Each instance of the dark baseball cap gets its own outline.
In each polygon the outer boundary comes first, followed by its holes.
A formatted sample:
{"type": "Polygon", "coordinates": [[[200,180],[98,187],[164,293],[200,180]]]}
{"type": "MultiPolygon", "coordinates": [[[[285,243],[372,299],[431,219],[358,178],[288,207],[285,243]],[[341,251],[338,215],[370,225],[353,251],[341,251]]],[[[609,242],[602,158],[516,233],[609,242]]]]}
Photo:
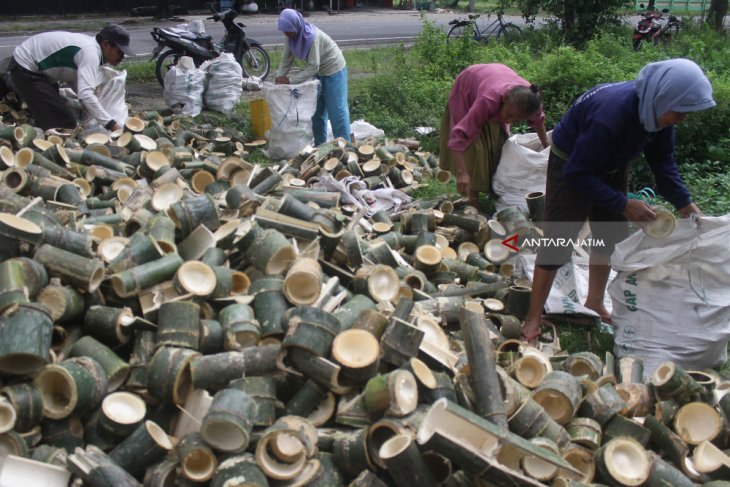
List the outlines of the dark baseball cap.
{"type": "Polygon", "coordinates": [[[134,56],[134,54],[130,47],[130,36],[127,30],[119,24],[109,23],[99,33],[103,41],[104,39],[114,43],[126,56],[134,56]]]}

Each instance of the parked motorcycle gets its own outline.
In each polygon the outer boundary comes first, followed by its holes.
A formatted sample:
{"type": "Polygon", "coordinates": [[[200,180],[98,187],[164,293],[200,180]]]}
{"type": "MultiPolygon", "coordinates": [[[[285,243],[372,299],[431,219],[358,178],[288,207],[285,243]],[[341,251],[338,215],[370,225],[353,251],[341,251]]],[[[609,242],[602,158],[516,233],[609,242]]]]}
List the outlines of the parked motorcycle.
{"type": "MultiPolygon", "coordinates": [[[[681,27],[681,21],[674,15],[663,16],[663,14],[668,14],[669,10],[665,8],[660,12],[655,10],[649,9],[641,13],[642,17],[635,28],[632,36],[633,46],[634,50],[640,50],[644,42],[650,42],[656,45],[667,45],[678,33],[681,27]]],[[[644,4],[640,4],[640,8],[644,9],[644,4]]]]}
{"type": "Polygon", "coordinates": [[[218,22],[223,22],[226,32],[222,40],[217,44],[212,40],[210,35],[198,34],[181,29],[171,28],[153,28],[151,35],[158,45],[153,51],[152,60],[157,59],[155,71],[158,82],[164,86],[164,78],[169,69],[176,64],[181,56],[188,56],[192,58],[197,66],[208,60],[218,57],[221,52],[230,52],[241,66],[245,77],[254,77],[264,80],[270,71],[270,59],[268,54],[261,44],[253,39],[247,38],[244,29],[245,25],[235,21],[238,13],[233,9],[227,9],[216,13],[206,19],[218,22]]]}

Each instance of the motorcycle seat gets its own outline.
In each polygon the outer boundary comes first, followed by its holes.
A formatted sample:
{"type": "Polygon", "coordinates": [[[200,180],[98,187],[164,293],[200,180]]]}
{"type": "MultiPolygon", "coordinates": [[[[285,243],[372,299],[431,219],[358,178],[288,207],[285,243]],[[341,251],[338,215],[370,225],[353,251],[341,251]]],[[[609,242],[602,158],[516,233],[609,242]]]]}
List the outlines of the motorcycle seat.
{"type": "Polygon", "coordinates": [[[199,35],[191,32],[185,31],[181,31],[183,32],[175,32],[181,37],[189,40],[196,41],[210,41],[211,39],[211,35],[199,35]]]}

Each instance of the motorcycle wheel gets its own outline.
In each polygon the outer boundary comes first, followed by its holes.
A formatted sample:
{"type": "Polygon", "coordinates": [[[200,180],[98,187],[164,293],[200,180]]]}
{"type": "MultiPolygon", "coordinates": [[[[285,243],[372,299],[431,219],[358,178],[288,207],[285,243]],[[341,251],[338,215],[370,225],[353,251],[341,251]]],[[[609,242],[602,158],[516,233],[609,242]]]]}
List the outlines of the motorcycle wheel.
{"type": "Polygon", "coordinates": [[[173,50],[167,50],[158,57],[155,68],[156,77],[160,85],[164,87],[164,80],[165,76],[170,69],[178,63],[181,53],[173,50]]]}
{"type": "Polygon", "coordinates": [[[241,66],[246,77],[255,77],[264,80],[267,76],[270,70],[270,59],[268,53],[260,45],[252,45],[249,50],[243,53],[242,57],[238,61],[241,66]]]}
{"type": "Polygon", "coordinates": [[[633,49],[636,51],[640,50],[642,46],[643,42],[643,38],[641,39],[639,39],[633,40],[633,49]]]}

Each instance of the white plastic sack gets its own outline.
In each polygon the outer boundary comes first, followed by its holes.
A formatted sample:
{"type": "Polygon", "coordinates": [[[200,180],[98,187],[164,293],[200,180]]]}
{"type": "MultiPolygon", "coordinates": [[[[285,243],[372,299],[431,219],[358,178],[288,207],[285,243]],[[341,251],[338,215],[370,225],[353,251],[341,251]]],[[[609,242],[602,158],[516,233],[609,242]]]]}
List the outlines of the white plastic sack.
{"type": "Polygon", "coordinates": [[[525,196],[532,192],[545,192],[547,167],[550,148],[543,148],[537,133],[515,134],[507,140],[503,147],[501,157],[493,178],[492,186],[494,191],[499,196],[496,206],[497,210],[510,206],[517,206],[528,212],[525,196]]]}
{"type": "MultiPolygon", "coordinates": [[[[597,313],[583,306],[587,296],[588,288],[588,266],[585,258],[573,256],[570,262],[560,268],[557,273],[544,308],[548,314],[582,314],[597,317],[597,313]]],[[[533,280],[536,255],[520,253],[518,257],[515,272],[518,276],[527,278],[531,281],[533,280]]],[[[604,305],[609,312],[612,310],[611,298],[606,294],[604,301],[604,305]]],[[[612,270],[611,278],[617,274],[612,270]]]]}
{"type": "MultiPolygon", "coordinates": [[[[95,90],[98,100],[102,106],[112,118],[121,126],[123,126],[129,115],[128,107],[126,103],[126,84],[127,70],[118,71],[106,66],[100,66],[97,77],[98,84],[95,90]]],[[[98,121],[87,112],[84,112],[84,116],[82,121],[82,125],[87,132],[105,130],[98,121]]]]}
{"type": "Polygon", "coordinates": [[[241,97],[242,93],[242,69],[239,63],[237,63],[232,53],[222,53],[219,57],[201,64],[201,69],[207,73],[207,81],[204,96],[204,103],[207,108],[227,114],[231,112],[241,97]]]}
{"type": "MultiPolygon", "coordinates": [[[[373,137],[375,138],[384,137],[385,135],[384,131],[361,119],[350,123],[351,133],[355,139],[359,141],[373,137]]],[[[327,140],[333,140],[334,138],[332,127],[330,122],[328,120],[328,127],[327,140]]]]}
{"type": "Polygon", "coordinates": [[[730,267],[730,214],[719,217],[703,217],[699,229],[688,219],[680,219],[672,235],[662,239],[652,238],[639,231],[618,245],[612,257],[612,265],[620,274],[607,288],[614,304],[612,317],[615,328],[615,353],[617,357],[635,356],[644,360],[644,378],[649,377],[660,363],[671,360],[687,369],[698,370],[719,365],[727,359],[727,344],[730,339],[730,267]]]}
{"type": "Polygon", "coordinates": [[[293,157],[313,141],[312,118],[316,110],[319,80],[312,80],[300,84],[292,85],[286,84],[266,85],[264,91],[270,114],[271,126],[267,139],[268,143],[267,158],[288,159],[293,157]]]}
{"type": "Polygon", "coordinates": [[[178,64],[171,68],[165,76],[164,81],[163,97],[166,103],[174,112],[188,114],[192,116],[196,116],[202,111],[203,103],[203,95],[205,88],[205,81],[206,75],[204,71],[195,67],[193,60],[189,56],[184,56],[179,59],[178,64]]]}

